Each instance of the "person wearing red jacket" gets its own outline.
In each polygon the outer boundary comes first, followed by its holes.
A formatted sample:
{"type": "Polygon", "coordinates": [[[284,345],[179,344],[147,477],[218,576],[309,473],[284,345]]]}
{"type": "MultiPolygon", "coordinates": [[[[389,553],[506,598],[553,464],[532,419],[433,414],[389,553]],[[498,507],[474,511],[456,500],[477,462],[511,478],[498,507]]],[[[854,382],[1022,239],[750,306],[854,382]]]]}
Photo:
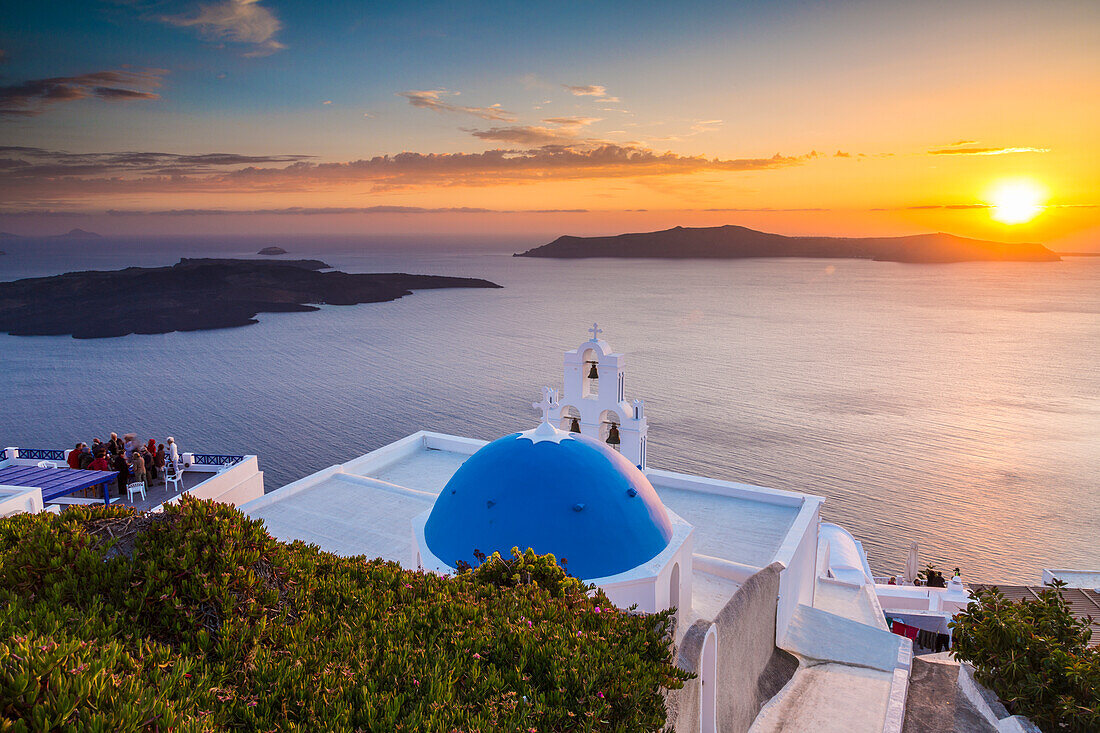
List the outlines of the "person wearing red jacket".
{"type": "Polygon", "coordinates": [[[99,453],[95,458],[88,468],[88,470],[110,471],[111,469],[106,459],[102,453],[99,453]]]}
{"type": "Polygon", "coordinates": [[[77,443],[72,451],[70,451],[67,457],[67,463],[70,469],[80,469],[80,461],[82,450],[82,443],[77,443]]]}

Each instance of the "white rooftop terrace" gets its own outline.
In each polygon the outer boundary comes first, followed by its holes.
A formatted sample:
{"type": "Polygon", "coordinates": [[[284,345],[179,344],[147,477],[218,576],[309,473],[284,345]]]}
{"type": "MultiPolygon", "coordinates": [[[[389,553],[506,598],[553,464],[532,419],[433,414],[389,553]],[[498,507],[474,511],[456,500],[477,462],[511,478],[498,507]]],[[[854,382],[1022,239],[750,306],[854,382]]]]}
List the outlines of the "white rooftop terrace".
{"type": "MultiPolygon", "coordinates": [[[[364,555],[396,561],[407,567],[415,567],[411,520],[430,506],[458,468],[487,442],[463,437],[421,431],[379,449],[290,483],[240,507],[250,517],[264,520],[270,534],[285,541],[302,540],[343,556],[364,555]]],[[[772,562],[782,547],[803,504],[803,495],[734,483],[717,481],[650,469],[646,473],[666,506],[695,526],[695,553],[725,561],[726,569],[711,582],[703,580],[717,604],[722,596],[729,597],[751,572],[772,562]]]]}
{"type": "Polygon", "coordinates": [[[1100,592],[1100,571],[1092,570],[1048,569],[1044,569],[1041,580],[1043,585],[1050,585],[1055,579],[1065,582],[1069,588],[1078,588],[1091,589],[1100,592]]]}

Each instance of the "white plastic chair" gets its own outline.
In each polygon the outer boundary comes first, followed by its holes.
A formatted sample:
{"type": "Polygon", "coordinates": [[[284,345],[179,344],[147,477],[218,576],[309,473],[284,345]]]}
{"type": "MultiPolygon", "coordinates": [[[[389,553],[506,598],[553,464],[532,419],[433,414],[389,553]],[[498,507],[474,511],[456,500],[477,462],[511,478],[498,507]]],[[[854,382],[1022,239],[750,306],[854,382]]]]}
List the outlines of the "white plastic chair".
{"type": "Polygon", "coordinates": [[[38,462],[37,467],[42,468],[46,468],[55,469],[58,467],[56,462],[45,460],[38,462]]]}
{"type": "Polygon", "coordinates": [[[126,486],[129,499],[132,503],[134,495],[139,493],[144,501],[146,499],[146,495],[144,482],[136,482],[130,483],[126,486]]]}
{"type": "Polygon", "coordinates": [[[182,483],[182,470],[178,464],[174,464],[169,461],[165,467],[165,484],[167,489],[170,485],[174,487],[179,494],[182,483]]]}

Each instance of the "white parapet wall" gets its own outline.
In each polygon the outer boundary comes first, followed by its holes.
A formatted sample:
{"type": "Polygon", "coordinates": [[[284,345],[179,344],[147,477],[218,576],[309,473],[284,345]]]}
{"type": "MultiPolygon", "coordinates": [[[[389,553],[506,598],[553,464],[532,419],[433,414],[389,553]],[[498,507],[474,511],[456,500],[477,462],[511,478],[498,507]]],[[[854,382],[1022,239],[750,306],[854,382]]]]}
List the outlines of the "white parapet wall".
{"type": "Polygon", "coordinates": [[[0,517],[5,517],[20,513],[40,513],[44,508],[41,489],[31,487],[0,485],[0,517]]]}
{"type": "MultiPolygon", "coordinates": [[[[200,499],[209,499],[236,506],[249,502],[264,495],[263,473],[258,469],[258,458],[254,455],[249,455],[234,464],[225,467],[192,465],[187,470],[191,472],[208,472],[210,476],[197,485],[182,493],[200,499]]],[[[179,502],[180,496],[176,496],[164,503],[173,504],[179,502]]],[[[163,504],[150,511],[163,511],[163,504]]]]}
{"type": "Polygon", "coordinates": [[[797,515],[775,557],[775,561],[782,563],[784,567],[780,577],[780,587],[777,611],[776,636],[778,640],[783,638],[794,614],[799,605],[813,606],[817,576],[818,533],[820,521],[820,509],[825,499],[806,495],[797,515]]]}
{"type": "Polygon", "coordinates": [[[472,455],[488,443],[486,441],[426,431],[419,431],[340,465],[342,471],[351,474],[367,475],[380,472],[402,461],[419,452],[427,450],[439,450],[464,455],[472,455]]]}
{"type": "Polygon", "coordinates": [[[884,584],[876,584],[874,588],[879,603],[885,612],[926,611],[951,615],[965,609],[972,600],[968,591],[964,588],[942,588],[923,586],[903,586],[884,584]]]}

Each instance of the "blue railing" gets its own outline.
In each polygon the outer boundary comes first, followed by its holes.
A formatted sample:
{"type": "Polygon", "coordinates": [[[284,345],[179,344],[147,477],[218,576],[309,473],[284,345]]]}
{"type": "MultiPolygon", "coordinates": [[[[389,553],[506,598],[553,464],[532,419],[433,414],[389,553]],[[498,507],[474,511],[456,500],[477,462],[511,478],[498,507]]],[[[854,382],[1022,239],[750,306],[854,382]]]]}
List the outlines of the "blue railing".
{"type": "Polygon", "coordinates": [[[196,454],[193,454],[192,461],[194,465],[225,466],[232,465],[244,460],[245,456],[241,455],[196,454]]]}
{"type": "MultiPolygon", "coordinates": [[[[193,465],[214,466],[231,466],[244,460],[246,456],[240,455],[208,454],[193,454],[193,465]]],[[[19,459],[65,461],[65,450],[18,448],[18,455],[19,459]]],[[[0,452],[0,461],[8,458],[8,450],[3,448],[0,452]]]]}
{"type": "Polygon", "coordinates": [[[61,461],[65,460],[65,454],[64,450],[47,449],[30,449],[18,448],[18,457],[21,459],[34,460],[44,460],[61,461]]]}

